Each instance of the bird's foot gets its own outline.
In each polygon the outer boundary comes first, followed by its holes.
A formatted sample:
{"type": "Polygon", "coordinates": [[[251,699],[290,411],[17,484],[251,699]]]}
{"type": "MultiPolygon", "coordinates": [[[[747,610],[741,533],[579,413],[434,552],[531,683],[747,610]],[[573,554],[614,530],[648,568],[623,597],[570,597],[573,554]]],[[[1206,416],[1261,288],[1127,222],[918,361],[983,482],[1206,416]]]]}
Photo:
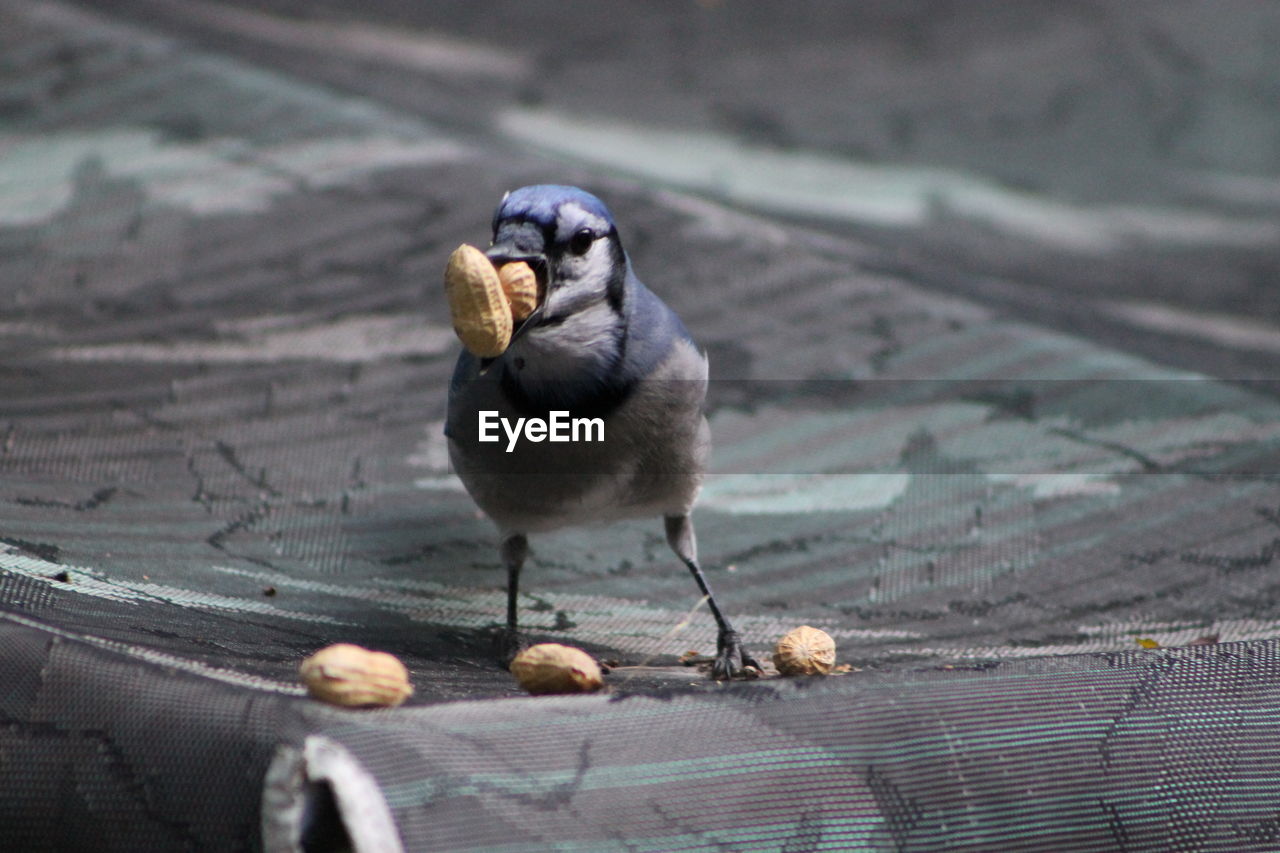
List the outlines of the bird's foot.
{"type": "Polygon", "coordinates": [[[519,631],[505,626],[492,628],[492,642],[493,654],[496,662],[502,669],[508,669],[513,659],[529,645],[527,638],[519,631]]]}
{"type": "Polygon", "coordinates": [[[717,680],[727,680],[735,677],[750,675],[749,667],[754,669],[757,676],[762,670],[760,664],[747,652],[737,631],[722,631],[717,640],[717,654],[711,669],[711,676],[717,680]]]}

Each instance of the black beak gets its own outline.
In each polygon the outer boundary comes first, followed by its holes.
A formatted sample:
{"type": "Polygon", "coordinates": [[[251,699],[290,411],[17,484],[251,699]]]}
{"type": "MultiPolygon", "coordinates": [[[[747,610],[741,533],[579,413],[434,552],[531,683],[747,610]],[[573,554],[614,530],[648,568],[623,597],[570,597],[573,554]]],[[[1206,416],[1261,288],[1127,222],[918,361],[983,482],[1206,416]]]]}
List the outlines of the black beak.
{"type": "Polygon", "coordinates": [[[485,254],[495,266],[518,261],[525,261],[536,269],[538,264],[545,266],[547,237],[539,226],[531,222],[516,220],[499,223],[495,229],[493,240],[485,254]]]}
{"type": "Polygon", "coordinates": [[[485,254],[496,267],[512,262],[523,261],[533,266],[535,262],[545,264],[545,255],[538,252],[531,252],[520,247],[513,241],[508,240],[498,243],[494,243],[486,250],[485,254]]]}
{"type": "Polygon", "coordinates": [[[538,280],[542,297],[532,313],[527,317],[512,331],[511,343],[515,342],[524,331],[535,326],[542,315],[546,301],[546,294],[549,287],[549,267],[545,254],[523,250],[512,241],[504,241],[491,246],[486,250],[486,255],[496,268],[508,263],[525,262],[530,266],[538,280]]]}
{"type": "MultiPolygon", "coordinates": [[[[534,310],[513,329],[508,348],[527,330],[537,325],[543,314],[546,303],[546,294],[549,287],[549,267],[545,254],[538,252],[531,252],[508,240],[493,244],[485,252],[486,256],[496,268],[509,263],[524,262],[528,264],[537,278],[542,296],[534,310]]],[[[484,374],[496,359],[483,359],[480,366],[480,374],[484,374]]]]}

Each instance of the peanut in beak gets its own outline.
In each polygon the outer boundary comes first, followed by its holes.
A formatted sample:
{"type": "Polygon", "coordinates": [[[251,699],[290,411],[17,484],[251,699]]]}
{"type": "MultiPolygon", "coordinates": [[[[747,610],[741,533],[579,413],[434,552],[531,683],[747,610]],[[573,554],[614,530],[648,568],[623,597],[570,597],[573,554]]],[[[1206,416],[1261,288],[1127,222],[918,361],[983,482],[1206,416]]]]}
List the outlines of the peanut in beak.
{"type": "Polygon", "coordinates": [[[496,269],[482,251],[464,243],[451,254],[445,271],[444,284],[455,331],[466,348],[480,358],[495,358],[505,352],[511,340],[513,325],[529,316],[536,308],[539,296],[536,275],[526,262],[513,262],[496,269]]]}

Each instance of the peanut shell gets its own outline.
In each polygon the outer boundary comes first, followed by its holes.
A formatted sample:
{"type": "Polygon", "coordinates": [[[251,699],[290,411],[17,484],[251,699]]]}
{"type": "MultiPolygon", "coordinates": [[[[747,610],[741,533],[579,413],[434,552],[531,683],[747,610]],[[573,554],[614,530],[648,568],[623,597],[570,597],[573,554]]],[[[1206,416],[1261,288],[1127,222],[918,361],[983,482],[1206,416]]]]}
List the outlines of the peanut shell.
{"type": "Polygon", "coordinates": [[[489,259],[477,248],[463,243],[451,254],[445,271],[444,284],[455,331],[465,347],[478,357],[493,358],[502,354],[509,344],[513,326],[511,308],[496,271],[489,259]]]}
{"type": "Polygon", "coordinates": [[[535,695],[545,694],[591,692],[603,687],[603,679],[598,663],[585,652],[576,648],[554,643],[544,643],[529,647],[517,655],[510,665],[510,670],[524,689],[535,695]]]}
{"type": "Polygon", "coordinates": [[[824,675],[830,672],[834,665],[836,657],[835,641],[824,631],[806,625],[794,629],[783,636],[778,642],[773,655],[773,663],[781,675],[824,675]]]}
{"type": "Polygon", "coordinates": [[[503,290],[509,301],[513,320],[518,323],[529,316],[537,306],[539,297],[538,284],[535,273],[527,263],[520,261],[506,264],[498,268],[498,274],[503,290]]]}
{"type": "Polygon", "coordinates": [[[395,707],[413,694],[406,667],[396,657],[388,653],[371,651],[355,645],[342,643],[328,646],[304,660],[298,669],[311,697],[333,704],[350,707],[367,706],[395,707]]]}

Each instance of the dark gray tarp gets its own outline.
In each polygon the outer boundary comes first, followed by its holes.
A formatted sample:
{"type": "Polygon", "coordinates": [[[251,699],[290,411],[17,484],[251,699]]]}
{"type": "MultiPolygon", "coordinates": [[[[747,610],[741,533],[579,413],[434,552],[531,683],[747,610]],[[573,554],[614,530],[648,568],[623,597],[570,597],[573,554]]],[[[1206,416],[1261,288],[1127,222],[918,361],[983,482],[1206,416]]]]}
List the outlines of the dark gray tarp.
{"type": "Polygon", "coordinates": [[[0,335],[0,723],[0,847],[16,850],[329,850],[345,836],[360,850],[1270,850],[1280,845],[1279,681],[1280,406],[1248,387],[1169,368],[910,284],[882,254],[599,173],[488,148],[367,100],[322,90],[61,4],[0,3],[0,335]],[[449,471],[441,433],[446,383],[457,348],[438,287],[445,257],[460,242],[484,243],[491,209],[505,189],[543,180],[583,184],[608,200],[641,276],[676,309],[711,356],[714,465],[695,516],[713,587],[760,658],[786,629],[806,623],[829,631],[850,671],[812,682],[775,678],[717,686],[677,657],[714,648],[714,627],[654,519],[537,537],[521,600],[531,633],[617,661],[603,696],[528,699],[490,659],[489,632],[506,606],[494,535],[449,471]],[[304,655],[340,640],[393,652],[408,663],[417,693],[405,708],[344,712],[307,699],[294,674],[304,655]]]}

